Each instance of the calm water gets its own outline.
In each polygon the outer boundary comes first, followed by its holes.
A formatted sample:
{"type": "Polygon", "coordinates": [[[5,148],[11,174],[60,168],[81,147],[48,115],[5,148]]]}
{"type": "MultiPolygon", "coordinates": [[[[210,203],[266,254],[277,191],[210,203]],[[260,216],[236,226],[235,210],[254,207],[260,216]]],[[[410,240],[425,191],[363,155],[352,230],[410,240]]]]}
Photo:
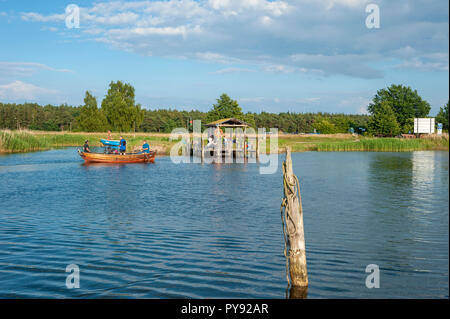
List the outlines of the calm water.
{"type": "MultiPolygon", "coordinates": [[[[259,175],[258,164],[210,165],[192,164],[174,165],[168,157],[158,157],[155,165],[83,165],[74,148],[26,154],[0,156],[0,297],[62,297],[203,298],[285,298],[286,288],[284,246],[279,209],[282,195],[281,163],[285,155],[279,157],[279,171],[272,175],[259,175]],[[80,267],[81,289],[66,289],[66,266],[73,263],[80,267]]],[[[381,153],[311,153],[293,153],[294,171],[300,178],[304,212],[309,279],[308,298],[402,298],[406,297],[449,298],[449,152],[381,153]],[[380,289],[367,289],[365,285],[367,264],[377,264],[380,268],[380,289]]]]}

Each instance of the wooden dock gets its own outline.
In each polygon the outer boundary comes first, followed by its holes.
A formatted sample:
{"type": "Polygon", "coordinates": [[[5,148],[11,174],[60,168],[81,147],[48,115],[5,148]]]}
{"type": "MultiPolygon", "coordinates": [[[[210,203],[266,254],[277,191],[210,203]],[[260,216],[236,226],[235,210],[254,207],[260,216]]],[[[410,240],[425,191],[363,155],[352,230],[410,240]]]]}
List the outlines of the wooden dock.
{"type": "Polygon", "coordinates": [[[233,118],[227,118],[206,124],[209,129],[201,133],[200,130],[193,134],[192,139],[186,146],[185,154],[188,154],[193,157],[200,158],[202,163],[206,160],[220,163],[223,162],[227,163],[251,161],[259,159],[259,142],[265,142],[265,139],[259,138],[253,129],[248,124],[241,120],[233,118]],[[225,133],[221,130],[225,128],[225,133]]]}

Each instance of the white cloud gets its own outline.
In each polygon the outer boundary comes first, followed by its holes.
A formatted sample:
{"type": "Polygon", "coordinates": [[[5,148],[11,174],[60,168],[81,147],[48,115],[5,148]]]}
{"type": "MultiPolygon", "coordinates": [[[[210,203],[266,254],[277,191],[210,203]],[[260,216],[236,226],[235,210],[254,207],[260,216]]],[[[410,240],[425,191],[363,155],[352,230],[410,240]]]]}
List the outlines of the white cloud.
{"type": "Polygon", "coordinates": [[[263,70],[267,72],[280,73],[291,73],[295,71],[296,69],[292,67],[284,65],[275,64],[273,65],[267,65],[262,67],[263,70]]]}
{"type": "Polygon", "coordinates": [[[43,96],[58,94],[57,90],[42,88],[29,83],[22,82],[22,81],[17,80],[8,84],[0,85],[0,98],[3,100],[12,100],[10,101],[19,100],[34,100],[43,96]]]}
{"type": "Polygon", "coordinates": [[[413,69],[421,71],[433,71],[437,72],[444,71],[449,72],[449,54],[446,52],[438,52],[436,53],[432,53],[423,55],[420,57],[409,57],[402,63],[395,66],[399,68],[409,69],[413,69]]]}
{"type": "Polygon", "coordinates": [[[349,96],[345,97],[346,96],[342,97],[338,104],[338,108],[348,110],[352,110],[352,113],[355,112],[358,114],[368,114],[367,107],[371,102],[371,101],[372,100],[367,97],[359,96],[349,96]]]}
{"type": "Polygon", "coordinates": [[[108,31],[108,35],[117,40],[124,39],[131,37],[137,37],[154,36],[152,35],[161,36],[179,36],[186,37],[190,33],[201,32],[201,29],[198,27],[191,28],[184,26],[178,26],[176,27],[141,27],[129,29],[115,29],[108,31]]]}
{"type": "MultiPolygon", "coordinates": [[[[117,48],[143,55],[152,55],[196,59],[211,63],[229,64],[244,63],[255,66],[267,72],[311,72],[324,75],[345,75],[358,78],[371,79],[383,77],[382,64],[394,59],[401,61],[397,67],[408,68],[426,72],[439,70],[448,72],[448,59],[438,55],[448,51],[448,2],[438,0],[420,1],[411,5],[408,0],[387,1],[383,0],[378,1],[383,26],[376,30],[365,28],[366,4],[373,1],[361,0],[158,0],[154,1],[120,1],[98,2],[91,6],[81,8],[80,34],[91,40],[100,41],[117,48]]],[[[64,24],[65,14],[44,15],[34,12],[22,13],[22,20],[51,24],[64,24]]]]}
{"type": "Polygon", "coordinates": [[[45,71],[45,70],[49,71],[60,72],[72,72],[71,70],[65,69],[59,69],[48,66],[44,64],[29,62],[4,62],[0,61],[0,79],[2,78],[4,79],[22,77],[26,76],[30,76],[40,71],[45,71]]]}
{"type": "Polygon", "coordinates": [[[230,67],[231,68],[226,68],[218,70],[212,73],[217,74],[223,74],[236,73],[251,72],[255,72],[255,70],[246,68],[230,67]]]}
{"type": "Polygon", "coordinates": [[[45,26],[41,28],[42,31],[46,31],[57,32],[58,30],[58,28],[54,27],[49,27],[45,26]]]}
{"type": "Polygon", "coordinates": [[[373,54],[369,54],[365,55],[361,54],[346,54],[326,55],[318,54],[314,55],[308,54],[294,54],[289,58],[295,63],[300,66],[306,66],[315,70],[331,73],[340,74],[371,79],[374,78],[380,78],[384,75],[380,71],[369,66],[367,63],[377,61],[381,59],[381,57],[373,54]]]}
{"type": "Polygon", "coordinates": [[[80,16],[80,19],[85,20],[86,22],[98,24],[103,25],[123,25],[136,23],[139,19],[139,15],[135,13],[131,12],[126,12],[117,14],[110,16],[97,16],[88,14],[83,12],[80,16]]]}
{"type": "Polygon", "coordinates": [[[324,3],[327,9],[328,10],[332,9],[336,6],[341,6],[353,8],[360,6],[362,6],[369,2],[371,2],[367,0],[322,0],[322,3],[324,3]]]}
{"type": "Polygon", "coordinates": [[[22,13],[21,18],[26,21],[46,22],[55,22],[64,21],[66,16],[65,14],[56,14],[45,16],[38,13],[30,12],[26,13],[22,13]]]}
{"type": "Polygon", "coordinates": [[[201,60],[206,62],[224,64],[239,63],[240,61],[231,57],[226,56],[218,53],[212,52],[196,52],[195,57],[201,60]]]}
{"type": "Polygon", "coordinates": [[[368,106],[362,106],[358,109],[357,114],[365,115],[368,115],[369,113],[367,107],[368,106]]]}

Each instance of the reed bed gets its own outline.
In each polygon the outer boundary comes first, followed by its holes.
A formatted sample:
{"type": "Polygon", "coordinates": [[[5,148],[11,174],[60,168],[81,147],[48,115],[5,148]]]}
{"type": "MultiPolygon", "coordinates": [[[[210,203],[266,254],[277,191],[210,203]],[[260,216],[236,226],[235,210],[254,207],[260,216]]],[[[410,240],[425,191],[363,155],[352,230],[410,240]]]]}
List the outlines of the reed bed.
{"type": "MultiPolygon", "coordinates": [[[[448,134],[417,139],[383,138],[355,137],[350,134],[342,134],[333,136],[325,136],[317,135],[313,136],[295,135],[280,135],[278,142],[279,152],[283,151],[285,146],[290,146],[293,152],[314,151],[324,152],[329,151],[339,152],[346,151],[366,151],[395,152],[425,150],[449,150],[449,139],[448,134]]],[[[48,132],[23,130],[19,131],[0,130],[0,152],[24,152],[63,147],[81,147],[87,138],[91,147],[101,146],[100,139],[106,137],[106,133],[58,132],[48,132]]],[[[146,138],[152,149],[158,150],[158,154],[169,154],[171,147],[179,141],[170,141],[169,136],[165,134],[151,133],[123,133],[123,137],[127,140],[129,150],[138,149],[146,138]]],[[[111,138],[117,140],[121,134],[115,133],[111,138]]],[[[265,149],[269,151],[269,137],[265,149]]],[[[264,153],[264,146],[259,150],[264,153]]]]}
{"type": "MultiPolygon", "coordinates": [[[[51,148],[70,147],[82,147],[86,139],[89,140],[90,147],[101,146],[100,139],[107,137],[105,133],[73,133],[49,132],[22,130],[18,131],[0,130],[0,152],[7,153],[22,152],[26,152],[51,149],[51,148]]],[[[137,149],[143,144],[143,140],[146,139],[152,148],[158,151],[159,154],[168,154],[171,147],[177,141],[170,141],[169,136],[158,134],[122,134],[127,141],[129,150],[137,149]]],[[[120,134],[112,134],[112,139],[119,140],[120,134]]]]}
{"type": "Polygon", "coordinates": [[[317,144],[317,151],[340,151],[338,152],[347,151],[368,151],[391,152],[402,152],[422,150],[444,150],[449,148],[449,144],[448,140],[444,138],[436,139],[412,139],[390,138],[366,138],[361,140],[349,141],[344,141],[329,143],[326,142],[317,144]]]}
{"type": "Polygon", "coordinates": [[[48,142],[44,139],[38,138],[26,131],[16,131],[2,130],[0,133],[0,152],[19,152],[34,151],[48,148],[49,146],[48,142]]]}

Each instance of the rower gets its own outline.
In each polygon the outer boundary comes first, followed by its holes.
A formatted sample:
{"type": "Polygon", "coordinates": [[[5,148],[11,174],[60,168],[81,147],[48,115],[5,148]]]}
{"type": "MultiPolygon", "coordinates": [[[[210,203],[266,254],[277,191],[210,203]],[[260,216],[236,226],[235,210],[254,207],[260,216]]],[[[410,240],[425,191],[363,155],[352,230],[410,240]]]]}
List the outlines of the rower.
{"type": "Polygon", "coordinates": [[[88,144],[88,140],[86,140],[84,146],[83,145],[83,150],[85,153],[89,153],[91,152],[88,144]]]}
{"type": "Polygon", "coordinates": [[[125,155],[126,149],[126,141],[121,135],[120,138],[120,148],[119,146],[120,153],[121,155],[125,155]]]}
{"type": "Polygon", "coordinates": [[[150,153],[150,147],[146,140],[144,140],[144,144],[142,146],[142,151],[145,153],[150,153]]]}

